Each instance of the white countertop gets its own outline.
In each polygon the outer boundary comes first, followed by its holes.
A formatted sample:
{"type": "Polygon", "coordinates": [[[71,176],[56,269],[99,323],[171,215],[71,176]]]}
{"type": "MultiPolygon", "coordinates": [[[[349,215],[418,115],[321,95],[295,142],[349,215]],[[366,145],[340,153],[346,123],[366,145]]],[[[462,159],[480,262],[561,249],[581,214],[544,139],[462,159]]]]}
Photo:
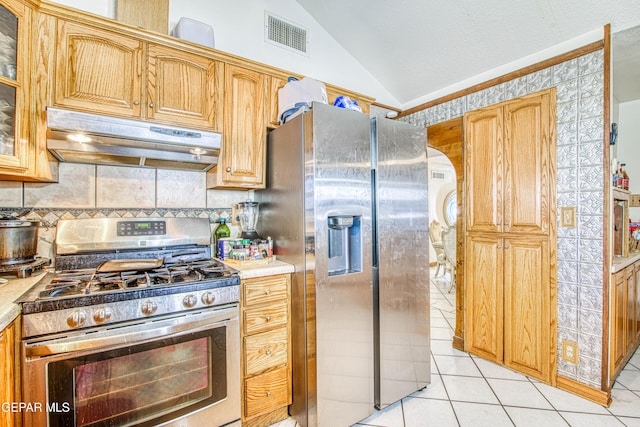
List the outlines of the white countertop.
{"type": "Polygon", "coordinates": [[[640,252],[633,252],[627,257],[614,257],[613,262],[611,269],[611,273],[615,273],[623,269],[639,260],[640,260],[640,252]]]}
{"type": "Polygon", "coordinates": [[[0,331],[2,330],[15,320],[21,312],[21,306],[14,301],[45,276],[45,271],[43,270],[27,278],[21,279],[9,276],[2,276],[3,279],[7,279],[8,283],[4,284],[0,284],[0,331]]]}
{"type": "Polygon", "coordinates": [[[245,264],[225,263],[224,261],[220,261],[229,267],[238,271],[241,279],[245,279],[275,275],[294,273],[294,266],[290,264],[278,260],[274,260],[266,264],[259,264],[255,265],[247,263],[245,264]]]}

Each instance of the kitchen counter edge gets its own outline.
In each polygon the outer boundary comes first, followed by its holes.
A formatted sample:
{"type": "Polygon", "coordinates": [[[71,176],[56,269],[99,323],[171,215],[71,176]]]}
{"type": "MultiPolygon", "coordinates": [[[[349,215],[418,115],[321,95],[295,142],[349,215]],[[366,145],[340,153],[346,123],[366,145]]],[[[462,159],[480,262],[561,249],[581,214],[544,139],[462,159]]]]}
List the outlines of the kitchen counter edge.
{"type": "Polygon", "coordinates": [[[632,252],[629,257],[614,257],[611,269],[612,274],[622,270],[635,262],[640,260],[640,252],[632,252]]]}
{"type": "Polygon", "coordinates": [[[46,271],[42,271],[24,279],[2,276],[9,281],[5,284],[0,284],[0,331],[4,329],[14,321],[21,313],[21,305],[15,301],[45,276],[46,271]]]}
{"type": "Polygon", "coordinates": [[[239,272],[239,276],[242,280],[246,279],[269,276],[283,274],[293,273],[295,270],[293,265],[277,260],[272,261],[267,264],[259,264],[253,265],[248,263],[244,264],[226,263],[222,260],[220,261],[230,268],[234,269],[239,272]]]}

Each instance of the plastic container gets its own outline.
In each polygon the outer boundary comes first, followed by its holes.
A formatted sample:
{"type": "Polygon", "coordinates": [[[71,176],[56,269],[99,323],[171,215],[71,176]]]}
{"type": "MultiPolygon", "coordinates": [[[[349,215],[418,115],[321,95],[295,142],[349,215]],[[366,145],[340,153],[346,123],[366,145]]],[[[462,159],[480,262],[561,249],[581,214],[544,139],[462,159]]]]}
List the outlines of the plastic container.
{"type": "Polygon", "coordinates": [[[172,36],[180,38],[195,43],[213,48],[215,47],[214,30],[210,25],[185,17],[181,17],[172,32],[172,36]]]}
{"type": "Polygon", "coordinates": [[[283,87],[278,90],[278,118],[280,122],[284,124],[286,116],[290,115],[300,108],[313,102],[317,102],[328,103],[326,89],[324,83],[308,77],[298,80],[294,77],[290,77],[288,83],[283,87]]]}

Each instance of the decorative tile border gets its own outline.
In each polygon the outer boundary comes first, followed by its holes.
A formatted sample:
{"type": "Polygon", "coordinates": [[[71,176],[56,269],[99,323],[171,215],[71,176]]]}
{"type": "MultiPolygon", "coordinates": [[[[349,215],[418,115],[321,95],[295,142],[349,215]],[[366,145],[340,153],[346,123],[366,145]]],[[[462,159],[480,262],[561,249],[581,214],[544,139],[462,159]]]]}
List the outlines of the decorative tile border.
{"type": "Polygon", "coordinates": [[[0,208],[0,216],[5,217],[16,217],[28,211],[25,217],[31,220],[41,221],[43,226],[48,228],[55,227],[59,219],[103,218],[173,218],[178,217],[201,218],[208,218],[211,223],[216,223],[220,217],[230,218],[232,210],[228,208],[206,209],[182,209],[160,208],[136,209],[66,209],[44,208],[0,208]]]}

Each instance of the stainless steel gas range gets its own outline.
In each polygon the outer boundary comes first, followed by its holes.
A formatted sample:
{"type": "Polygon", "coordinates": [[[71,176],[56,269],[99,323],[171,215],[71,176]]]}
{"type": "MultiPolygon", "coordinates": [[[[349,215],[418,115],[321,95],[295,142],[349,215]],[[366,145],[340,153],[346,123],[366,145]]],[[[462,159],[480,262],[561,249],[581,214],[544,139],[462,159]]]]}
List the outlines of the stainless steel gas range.
{"type": "Polygon", "coordinates": [[[25,425],[72,426],[128,426],[132,425],[203,426],[239,425],[240,399],[239,277],[235,271],[212,259],[209,247],[210,231],[208,219],[177,218],[165,219],[83,219],[58,221],[56,240],[56,269],[20,298],[23,310],[23,400],[33,405],[24,414],[25,425]]]}

